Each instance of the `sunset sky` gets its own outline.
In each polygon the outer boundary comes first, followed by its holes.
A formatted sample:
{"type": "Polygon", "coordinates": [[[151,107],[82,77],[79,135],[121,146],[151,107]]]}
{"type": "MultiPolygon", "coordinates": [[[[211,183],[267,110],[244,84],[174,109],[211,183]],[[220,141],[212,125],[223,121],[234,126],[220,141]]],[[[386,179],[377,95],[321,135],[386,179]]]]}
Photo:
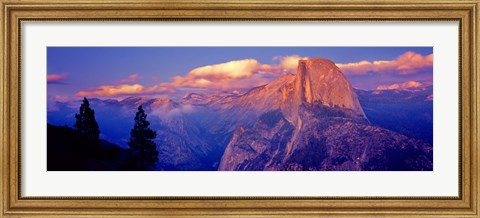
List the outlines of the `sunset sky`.
{"type": "Polygon", "coordinates": [[[83,97],[118,98],[135,95],[179,97],[188,92],[203,92],[245,90],[267,83],[287,72],[296,73],[298,60],[319,57],[332,60],[349,79],[353,87],[363,89],[393,89],[417,85],[432,85],[433,72],[433,47],[427,47],[48,47],[47,52],[47,70],[48,98],[63,101],[71,100],[83,97]]]}

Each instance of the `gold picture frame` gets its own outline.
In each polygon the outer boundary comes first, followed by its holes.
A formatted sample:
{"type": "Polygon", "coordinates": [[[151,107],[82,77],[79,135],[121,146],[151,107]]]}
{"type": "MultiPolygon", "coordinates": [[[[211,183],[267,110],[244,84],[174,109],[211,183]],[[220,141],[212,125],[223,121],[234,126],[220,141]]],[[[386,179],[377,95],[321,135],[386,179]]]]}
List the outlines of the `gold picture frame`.
{"type": "Polygon", "coordinates": [[[2,196],[0,217],[28,217],[32,216],[53,217],[114,217],[125,216],[145,217],[149,216],[164,217],[180,216],[255,217],[273,216],[286,217],[314,216],[345,217],[369,217],[373,216],[390,217],[404,216],[423,217],[479,217],[478,180],[478,163],[479,153],[478,146],[479,82],[478,34],[479,28],[479,1],[433,0],[376,1],[364,0],[357,1],[351,0],[330,1],[326,0],[250,0],[242,1],[230,0],[208,1],[126,0],[75,0],[71,1],[53,0],[1,0],[2,32],[1,75],[0,116],[3,123],[0,127],[1,137],[1,178],[2,196]],[[459,125],[460,131],[459,196],[455,197],[269,197],[71,197],[21,197],[21,184],[20,114],[21,106],[21,22],[32,21],[103,21],[107,22],[124,21],[176,21],[329,21],[333,22],[352,21],[385,21],[389,22],[444,21],[454,21],[459,23],[460,87],[459,125]]]}

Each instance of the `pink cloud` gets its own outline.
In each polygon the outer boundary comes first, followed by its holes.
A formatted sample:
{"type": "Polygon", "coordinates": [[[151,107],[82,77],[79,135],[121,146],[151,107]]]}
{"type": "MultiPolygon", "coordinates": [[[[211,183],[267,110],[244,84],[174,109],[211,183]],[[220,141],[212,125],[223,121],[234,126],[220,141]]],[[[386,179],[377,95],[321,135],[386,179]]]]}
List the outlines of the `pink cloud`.
{"type": "Polygon", "coordinates": [[[54,99],[57,101],[65,101],[70,99],[70,98],[66,96],[56,95],[55,94],[54,99]]]}
{"type": "Polygon", "coordinates": [[[395,84],[387,85],[382,85],[377,87],[377,90],[409,90],[422,89],[429,85],[428,83],[423,83],[415,81],[407,81],[409,82],[395,84]]]}
{"type": "Polygon", "coordinates": [[[235,89],[249,87],[253,84],[257,84],[259,79],[261,80],[262,75],[261,71],[269,72],[273,70],[273,67],[269,65],[263,65],[254,59],[245,59],[241,60],[237,60],[218,64],[204,66],[193,69],[185,76],[177,76],[172,78],[173,81],[169,84],[173,87],[205,88],[206,89],[220,89],[225,90],[235,88],[235,89]]]}
{"type": "Polygon", "coordinates": [[[176,92],[174,88],[170,84],[166,83],[162,83],[145,89],[144,94],[161,94],[170,93],[174,93],[176,92]]]}
{"type": "Polygon", "coordinates": [[[137,84],[132,85],[122,84],[123,85],[109,86],[101,86],[98,88],[93,90],[87,91],[80,91],[76,93],[76,96],[82,97],[93,96],[109,96],[109,97],[113,96],[129,94],[139,94],[143,92],[145,88],[141,85],[137,84]]]}
{"type": "Polygon", "coordinates": [[[130,85],[124,84],[136,81],[140,76],[137,74],[130,75],[128,79],[120,81],[122,84],[110,86],[106,85],[95,89],[77,92],[77,96],[110,96],[136,94],[147,94],[174,93],[177,88],[194,88],[205,89],[228,90],[250,88],[266,84],[282,73],[297,69],[298,60],[307,58],[296,55],[281,57],[276,57],[273,59],[279,61],[277,65],[261,64],[257,59],[250,59],[236,60],[217,64],[202,66],[191,70],[184,76],[177,76],[173,77],[171,82],[167,83],[161,83],[151,87],[144,87],[138,84],[130,85]]]}
{"type": "Polygon", "coordinates": [[[277,76],[285,72],[296,71],[298,64],[298,60],[305,59],[307,58],[296,55],[289,56],[276,57],[272,60],[280,61],[277,65],[261,64],[257,59],[248,59],[238,60],[212,65],[203,66],[192,70],[185,76],[175,76],[170,84],[173,87],[184,87],[195,88],[216,89],[225,90],[249,88],[265,84],[272,80],[272,76],[277,76]]]}
{"type": "Polygon", "coordinates": [[[137,81],[140,77],[140,75],[135,73],[136,74],[133,74],[129,75],[127,79],[120,80],[118,83],[120,84],[127,83],[133,83],[137,81]]]}
{"type": "Polygon", "coordinates": [[[47,77],[47,82],[50,83],[57,83],[61,82],[67,78],[67,74],[63,73],[65,74],[48,74],[47,77]]]}
{"type": "Polygon", "coordinates": [[[290,56],[280,56],[274,57],[274,60],[279,60],[280,62],[278,66],[281,70],[286,71],[292,71],[296,72],[298,65],[298,61],[301,60],[305,60],[309,58],[307,57],[301,57],[298,55],[292,55],[290,56]]]}
{"type": "Polygon", "coordinates": [[[122,95],[152,94],[171,93],[175,92],[170,84],[164,83],[155,86],[149,87],[145,87],[139,84],[127,84],[132,83],[137,81],[137,80],[142,77],[138,74],[130,74],[127,79],[120,80],[112,83],[115,85],[103,85],[96,88],[93,88],[86,90],[76,92],[76,96],[81,97],[93,96],[102,97],[112,97],[122,95]]]}
{"type": "Polygon", "coordinates": [[[158,94],[169,93],[173,93],[176,91],[168,84],[160,84],[155,86],[149,87],[145,87],[139,84],[132,84],[134,85],[126,84],[121,84],[119,85],[110,85],[102,86],[93,89],[82,91],[77,92],[75,96],[82,97],[94,96],[101,97],[112,97],[122,95],[129,95],[150,94],[158,94]]]}
{"type": "Polygon", "coordinates": [[[201,67],[191,70],[188,74],[188,76],[209,79],[209,78],[216,79],[223,79],[228,80],[248,78],[252,76],[254,72],[258,70],[260,65],[258,61],[254,59],[246,59],[242,60],[237,60],[219,64],[209,65],[201,67]]]}
{"type": "Polygon", "coordinates": [[[336,64],[341,69],[343,73],[351,75],[361,75],[366,74],[370,72],[378,73],[393,72],[403,75],[408,74],[412,74],[416,73],[420,70],[433,65],[433,53],[425,56],[418,54],[414,52],[409,51],[399,56],[393,60],[380,60],[371,62],[369,61],[363,61],[351,63],[343,64],[336,64]]]}

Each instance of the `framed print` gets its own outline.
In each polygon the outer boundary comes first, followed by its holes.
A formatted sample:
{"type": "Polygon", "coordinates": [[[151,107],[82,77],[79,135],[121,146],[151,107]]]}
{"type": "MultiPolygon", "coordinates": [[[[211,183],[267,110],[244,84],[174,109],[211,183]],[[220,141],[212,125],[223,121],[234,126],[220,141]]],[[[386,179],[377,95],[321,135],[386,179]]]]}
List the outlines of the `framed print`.
{"type": "Polygon", "coordinates": [[[291,1],[176,1],[2,1],[2,40],[1,151],[2,217],[118,217],[227,216],[244,217],[284,216],[371,217],[411,216],[420,217],[478,217],[478,1],[291,1]]]}

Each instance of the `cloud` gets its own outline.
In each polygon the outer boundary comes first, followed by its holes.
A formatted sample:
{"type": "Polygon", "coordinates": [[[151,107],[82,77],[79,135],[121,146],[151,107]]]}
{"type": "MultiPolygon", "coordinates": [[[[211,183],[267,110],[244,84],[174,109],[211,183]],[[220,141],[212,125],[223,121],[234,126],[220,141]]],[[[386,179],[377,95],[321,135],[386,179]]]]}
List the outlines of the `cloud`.
{"type": "Polygon", "coordinates": [[[257,59],[249,59],[235,60],[223,63],[203,66],[193,69],[183,76],[177,76],[173,77],[171,82],[167,83],[161,83],[151,87],[144,87],[138,84],[131,85],[127,84],[136,81],[140,76],[137,74],[131,74],[128,79],[118,81],[122,84],[101,86],[95,89],[77,92],[77,96],[108,96],[142,94],[154,94],[173,93],[180,89],[187,89],[192,88],[210,90],[234,90],[250,88],[266,84],[276,78],[283,73],[292,71],[296,71],[298,64],[298,60],[307,58],[296,55],[290,55],[292,56],[276,57],[272,60],[279,63],[274,65],[262,64],[257,59]]]}
{"type": "Polygon", "coordinates": [[[159,84],[151,87],[145,87],[139,84],[129,84],[135,82],[142,77],[138,74],[131,74],[125,79],[113,82],[114,85],[103,85],[96,88],[93,88],[82,91],[78,91],[75,96],[82,97],[92,96],[103,97],[112,97],[122,95],[134,95],[149,94],[153,94],[174,93],[175,91],[170,84],[166,83],[159,84]]]}
{"type": "Polygon", "coordinates": [[[120,95],[133,94],[139,94],[143,92],[145,88],[141,85],[137,84],[130,85],[126,84],[121,84],[123,85],[109,86],[101,86],[98,88],[93,90],[85,91],[80,91],[76,93],[76,96],[80,97],[95,96],[108,96],[108,97],[120,95]]]}
{"type": "Polygon", "coordinates": [[[274,60],[278,60],[280,61],[279,65],[278,65],[281,70],[286,71],[292,71],[290,70],[296,71],[298,66],[298,61],[301,60],[305,60],[309,58],[307,57],[301,57],[298,55],[292,55],[290,56],[280,56],[274,57],[274,60]]]}
{"type": "Polygon", "coordinates": [[[433,54],[431,54],[424,56],[411,51],[408,51],[393,60],[380,60],[371,62],[367,61],[363,61],[351,63],[343,64],[336,64],[342,71],[344,73],[348,75],[362,75],[370,73],[394,73],[402,75],[410,74],[414,74],[428,67],[432,67],[433,63],[433,54]]]}
{"type": "Polygon", "coordinates": [[[63,73],[65,74],[48,74],[47,77],[47,83],[54,84],[63,84],[65,79],[67,78],[67,74],[63,73]]]}
{"type": "Polygon", "coordinates": [[[192,70],[185,76],[178,76],[174,77],[171,86],[174,87],[180,87],[197,88],[226,90],[250,88],[268,83],[274,78],[283,73],[296,70],[298,66],[298,60],[305,59],[307,58],[296,55],[290,56],[279,56],[272,59],[279,62],[277,65],[261,64],[257,59],[250,59],[236,60],[224,63],[204,66],[192,70]]]}
{"type": "Polygon", "coordinates": [[[175,93],[175,91],[170,84],[160,84],[155,86],[149,87],[145,87],[139,84],[132,84],[134,85],[126,84],[122,84],[118,85],[108,85],[83,91],[76,92],[76,96],[81,97],[93,96],[102,97],[112,97],[122,95],[131,95],[152,94],[156,94],[175,93]]]}
{"type": "Polygon", "coordinates": [[[162,83],[157,85],[144,89],[146,90],[142,93],[145,94],[159,94],[170,93],[174,93],[176,92],[174,88],[173,88],[171,84],[166,83],[162,83]]]}
{"type": "Polygon", "coordinates": [[[423,83],[415,81],[409,81],[407,82],[394,84],[388,85],[384,85],[378,86],[376,90],[413,90],[422,89],[429,85],[427,84],[429,83],[423,83]]]}
{"type": "Polygon", "coordinates": [[[129,75],[127,79],[125,79],[118,81],[119,84],[128,83],[133,83],[137,81],[140,77],[140,75],[135,73],[136,74],[133,74],[129,75]]]}
{"type": "Polygon", "coordinates": [[[193,69],[185,76],[179,76],[173,77],[173,81],[169,84],[173,87],[203,88],[208,89],[220,89],[224,90],[234,88],[243,88],[246,86],[250,86],[255,83],[259,79],[260,71],[270,72],[273,68],[269,65],[263,65],[254,59],[244,59],[242,60],[238,60],[217,64],[204,66],[193,69]]]}
{"type": "Polygon", "coordinates": [[[245,59],[243,60],[237,60],[219,64],[203,66],[192,70],[188,73],[189,76],[202,78],[209,79],[221,79],[228,80],[248,78],[252,76],[254,72],[259,69],[259,62],[254,59],[245,59]]]}
{"type": "Polygon", "coordinates": [[[55,95],[54,98],[56,101],[62,101],[64,102],[70,100],[70,97],[67,96],[55,95]]]}

